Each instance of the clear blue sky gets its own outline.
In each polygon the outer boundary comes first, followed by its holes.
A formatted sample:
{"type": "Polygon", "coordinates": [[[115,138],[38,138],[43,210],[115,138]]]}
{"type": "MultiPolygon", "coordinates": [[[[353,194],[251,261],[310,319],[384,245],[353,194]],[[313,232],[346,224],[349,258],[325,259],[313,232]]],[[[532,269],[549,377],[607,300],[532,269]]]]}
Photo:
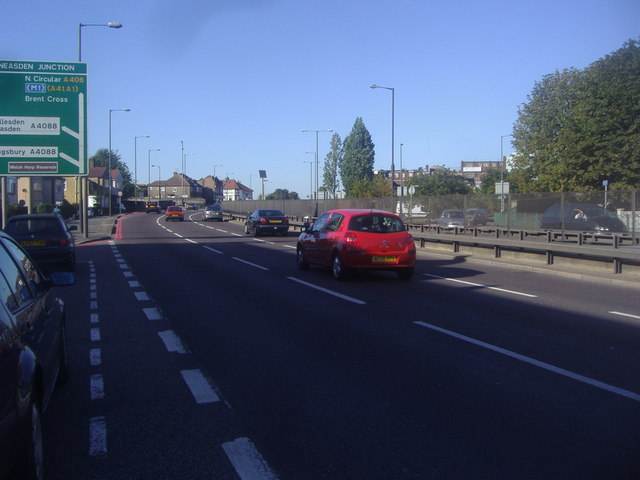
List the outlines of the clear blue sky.
{"type": "MultiPolygon", "coordinates": [[[[162,149],[151,153],[151,162],[160,165],[163,179],[181,168],[181,140],[187,157],[187,174],[197,179],[215,172],[217,176],[234,178],[260,192],[258,169],[267,170],[266,194],[279,187],[298,192],[303,199],[310,194],[309,164],[314,158],[315,135],[300,130],[332,129],[345,138],[357,117],[362,117],[375,142],[375,168],[391,168],[391,91],[368,88],[371,83],[395,88],[396,169],[400,167],[400,144],[405,169],[437,164],[459,169],[461,161],[499,160],[501,135],[510,134],[519,109],[535,83],[546,74],[569,67],[582,68],[621,47],[626,40],[640,37],[640,2],[636,0],[488,0],[484,2],[437,0],[327,0],[320,2],[294,0],[112,0],[103,2],[82,0],[3,1],[0,35],[0,59],[60,61],[78,61],[78,23],[122,22],[122,30],[88,26],[82,29],[82,60],[88,64],[89,154],[108,146],[108,109],[131,108],[131,112],[112,113],[112,145],[134,173],[134,136],[150,135],[150,139],[138,139],[137,176],[140,184],[148,181],[148,149],[162,149]]],[[[320,167],[328,150],[330,134],[320,133],[320,167]]],[[[505,138],[505,155],[511,151],[509,140],[505,138]]],[[[152,169],[152,180],[157,179],[158,169],[152,169]]]]}

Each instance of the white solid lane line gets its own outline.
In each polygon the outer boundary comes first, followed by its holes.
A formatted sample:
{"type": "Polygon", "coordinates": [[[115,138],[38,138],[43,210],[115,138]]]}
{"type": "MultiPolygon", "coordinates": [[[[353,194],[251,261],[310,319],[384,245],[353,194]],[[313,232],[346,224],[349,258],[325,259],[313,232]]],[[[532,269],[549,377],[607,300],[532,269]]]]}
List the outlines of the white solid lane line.
{"type": "Polygon", "coordinates": [[[285,277],[298,283],[328,294],[348,301],[357,304],[362,305],[366,304],[366,302],[343,294],[315,285],[293,277],[285,277]]]}
{"type": "Polygon", "coordinates": [[[506,293],[528,297],[533,298],[537,298],[537,295],[531,294],[510,290],[490,286],[482,284],[479,284],[462,280],[430,274],[423,273],[422,275],[434,278],[441,279],[457,283],[459,283],[471,286],[489,289],[506,293]]]}
{"type": "Polygon", "coordinates": [[[640,403],[640,394],[623,389],[555,366],[517,353],[452,331],[421,321],[413,322],[418,325],[441,333],[475,345],[509,357],[537,367],[572,379],[580,382],[635,401],[640,403]]]}
{"type": "Polygon", "coordinates": [[[622,316],[634,319],[640,320],[640,316],[639,315],[635,315],[622,312],[614,311],[609,311],[609,313],[620,316],[622,316]]]}

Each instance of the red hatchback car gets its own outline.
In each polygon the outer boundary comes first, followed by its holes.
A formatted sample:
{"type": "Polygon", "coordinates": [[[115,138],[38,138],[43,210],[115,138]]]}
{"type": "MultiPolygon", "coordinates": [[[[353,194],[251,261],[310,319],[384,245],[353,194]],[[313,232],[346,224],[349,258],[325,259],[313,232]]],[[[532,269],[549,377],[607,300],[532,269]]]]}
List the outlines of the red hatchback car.
{"type": "Polygon", "coordinates": [[[184,221],[184,212],[182,207],[180,206],[168,206],[165,211],[165,215],[166,215],[165,221],[174,220],[184,221]]]}
{"type": "Polygon", "coordinates": [[[340,209],[329,211],[323,214],[299,236],[297,247],[297,264],[300,269],[308,269],[310,264],[329,266],[334,277],[339,280],[343,279],[351,269],[385,269],[394,270],[401,279],[410,279],[414,272],[416,257],[416,249],[413,237],[407,232],[399,215],[383,211],[360,209],[340,209]]]}

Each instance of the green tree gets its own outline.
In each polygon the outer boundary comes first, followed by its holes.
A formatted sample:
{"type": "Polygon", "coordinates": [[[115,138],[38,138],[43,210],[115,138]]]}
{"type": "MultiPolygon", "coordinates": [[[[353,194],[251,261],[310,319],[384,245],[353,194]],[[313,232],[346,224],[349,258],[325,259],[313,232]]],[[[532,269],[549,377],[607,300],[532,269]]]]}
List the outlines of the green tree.
{"type": "Polygon", "coordinates": [[[392,197],[391,183],[390,180],[380,175],[376,175],[371,179],[364,179],[356,181],[354,185],[350,196],[355,198],[378,197],[392,197]]]}
{"type": "Polygon", "coordinates": [[[480,187],[477,193],[486,194],[495,194],[495,184],[500,182],[502,177],[504,182],[508,182],[511,184],[509,186],[510,192],[514,193],[518,191],[518,188],[516,184],[512,182],[510,172],[506,171],[502,172],[499,170],[495,169],[487,172],[486,173],[483,179],[480,187]]]}
{"type": "Polygon", "coordinates": [[[518,117],[513,129],[513,143],[516,151],[511,178],[521,191],[573,191],[600,189],[603,180],[609,180],[613,188],[637,188],[640,184],[640,49],[637,41],[629,40],[621,49],[593,63],[583,70],[569,69],[544,76],[541,82],[536,82],[527,102],[519,108],[518,117]]]}
{"type": "MultiPolygon", "coordinates": [[[[129,198],[134,196],[135,188],[132,180],[132,176],[127,165],[123,162],[119,153],[112,150],[111,153],[111,170],[119,170],[123,180],[123,198],[129,198]]],[[[104,148],[96,151],[96,152],[89,160],[97,167],[102,167],[109,168],[109,149],[104,148]]]]}
{"type": "Polygon", "coordinates": [[[354,197],[355,187],[358,182],[365,180],[371,181],[373,177],[374,156],[375,156],[374,146],[369,131],[367,130],[361,117],[358,117],[355,122],[351,131],[344,141],[343,148],[343,157],[339,169],[346,196],[350,197],[354,197]]]}
{"type": "Polygon", "coordinates": [[[343,145],[339,133],[334,133],[331,139],[331,145],[330,152],[326,155],[323,170],[323,185],[321,189],[328,192],[334,199],[338,189],[339,183],[338,173],[343,157],[343,145]]]}
{"type": "Polygon", "coordinates": [[[297,192],[290,192],[286,189],[276,189],[273,193],[266,195],[266,200],[280,200],[299,199],[297,192]]]}
{"type": "Polygon", "coordinates": [[[471,187],[462,177],[446,172],[439,172],[428,175],[424,175],[416,177],[407,182],[407,186],[415,186],[415,191],[414,195],[419,196],[437,196],[457,194],[467,194],[471,192],[471,187]]]}

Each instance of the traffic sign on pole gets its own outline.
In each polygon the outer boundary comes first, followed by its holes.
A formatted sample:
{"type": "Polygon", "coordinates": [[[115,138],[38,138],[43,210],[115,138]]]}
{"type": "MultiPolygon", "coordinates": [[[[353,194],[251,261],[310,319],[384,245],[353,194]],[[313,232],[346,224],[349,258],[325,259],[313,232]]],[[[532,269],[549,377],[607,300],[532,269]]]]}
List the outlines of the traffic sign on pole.
{"type": "Polygon", "coordinates": [[[87,176],[87,137],[86,128],[87,106],[87,68],[85,63],[46,62],[32,61],[0,60],[0,175],[31,176],[87,176]]]}

